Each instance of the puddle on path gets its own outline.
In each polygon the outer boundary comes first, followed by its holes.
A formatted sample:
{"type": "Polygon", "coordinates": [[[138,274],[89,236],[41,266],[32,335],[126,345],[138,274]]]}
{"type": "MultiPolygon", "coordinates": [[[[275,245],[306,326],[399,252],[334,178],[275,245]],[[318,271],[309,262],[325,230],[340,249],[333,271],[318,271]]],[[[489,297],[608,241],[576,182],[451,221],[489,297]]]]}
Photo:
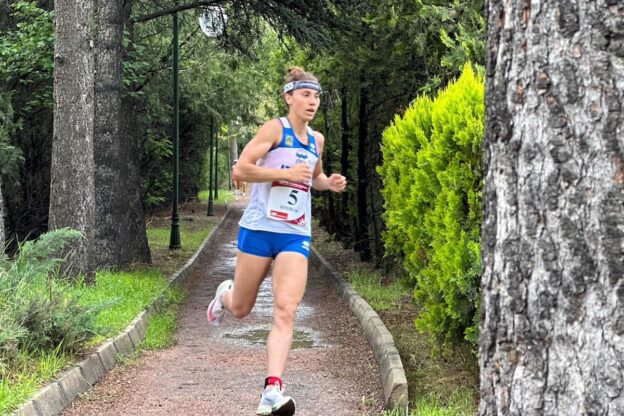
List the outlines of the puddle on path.
{"type": "MultiPolygon", "coordinates": [[[[243,330],[232,333],[224,334],[224,337],[230,339],[241,340],[248,343],[258,345],[265,345],[267,337],[269,333],[269,329],[250,329],[248,330],[243,330]]],[[[292,350],[297,349],[301,349],[312,348],[316,346],[314,338],[310,333],[303,331],[295,330],[293,335],[292,350]]]]}

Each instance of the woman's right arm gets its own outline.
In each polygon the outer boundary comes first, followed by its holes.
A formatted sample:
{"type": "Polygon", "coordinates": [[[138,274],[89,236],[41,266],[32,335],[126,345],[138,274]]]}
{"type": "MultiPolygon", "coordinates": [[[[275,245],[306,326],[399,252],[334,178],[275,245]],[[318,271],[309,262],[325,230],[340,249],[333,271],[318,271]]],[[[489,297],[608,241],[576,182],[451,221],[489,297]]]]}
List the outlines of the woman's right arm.
{"type": "Polygon", "coordinates": [[[257,166],[256,162],[267,154],[274,146],[278,145],[281,139],[282,127],[278,119],[274,119],[266,123],[261,127],[256,135],[244,148],[232,172],[233,179],[248,182],[270,182],[280,180],[285,180],[295,182],[302,182],[310,180],[312,176],[312,172],[307,164],[297,164],[287,169],[273,169],[257,166]]]}

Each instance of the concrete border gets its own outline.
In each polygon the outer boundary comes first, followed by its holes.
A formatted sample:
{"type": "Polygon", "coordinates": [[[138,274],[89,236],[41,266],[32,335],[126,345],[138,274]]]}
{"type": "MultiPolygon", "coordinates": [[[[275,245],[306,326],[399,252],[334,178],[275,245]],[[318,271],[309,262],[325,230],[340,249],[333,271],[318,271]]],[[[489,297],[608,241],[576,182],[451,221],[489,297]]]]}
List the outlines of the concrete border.
{"type": "MultiPolygon", "coordinates": [[[[63,372],[33,395],[28,401],[20,406],[12,415],[19,416],[49,416],[58,415],[69,406],[76,397],[84,392],[98,381],[116,365],[116,356],[128,354],[133,351],[143,339],[146,333],[148,318],[159,309],[158,305],[163,302],[164,294],[158,297],[129,324],[120,334],[98,346],[95,351],[71,368],[63,372]]],[[[167,286],[177,285],[183,282],[192,272],[205,249],[212,241],[215,235],[232,211],[229,205],[221,220],[212,230],[189,260],[177,271],[169,277],[167,286]]]]}
{"type": "Polygon", "coordinates": [[[318,269],[324,277],[328,279],[334,285],[337,292],[361,323],[367,339],[373,350],[376,359],[380,367],[381,379],[386,407],[392,409],[396,408],[408,410],[408,385],[403,366],[392,336],[378,315],[372,308],[351,286],[320,254],[314,246],[311,247],[310,264],[318,269]]]}

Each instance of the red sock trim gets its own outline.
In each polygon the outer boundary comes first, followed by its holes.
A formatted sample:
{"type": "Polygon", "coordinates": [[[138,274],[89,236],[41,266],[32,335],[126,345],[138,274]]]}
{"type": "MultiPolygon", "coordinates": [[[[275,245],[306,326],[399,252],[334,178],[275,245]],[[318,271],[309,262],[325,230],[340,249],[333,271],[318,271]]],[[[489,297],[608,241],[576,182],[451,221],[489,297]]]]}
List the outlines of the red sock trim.
{"type": "Polygon", "coordinates": [[[283,387],[283,383],[281,379],[282,378],[271,376],[270,376],[265,379],[265,384],[264,386],[265,388],[270,385],[274,385],[277,383],[280,389],[281,388],[283,387]]]}

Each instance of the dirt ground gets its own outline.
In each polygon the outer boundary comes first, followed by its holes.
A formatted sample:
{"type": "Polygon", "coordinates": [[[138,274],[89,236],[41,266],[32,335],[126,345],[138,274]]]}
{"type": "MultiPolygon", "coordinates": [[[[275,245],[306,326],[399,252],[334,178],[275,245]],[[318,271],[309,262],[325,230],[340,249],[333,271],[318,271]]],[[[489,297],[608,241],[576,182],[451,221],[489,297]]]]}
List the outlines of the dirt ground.
{"type": "MultiPolygon", "coordinates": [[[[242,204],[232,205],[232,212],[185,285],[187,295],[179,313],[179,327],[175,335],[176,345],[167,349],[142,353],[135,362],[117,367],[73,404],[63,415],[70,416],[105,415],[254,415],[259,400],[265,373],[265,338],[270,326],[272,302],[269,277],[263,284],[255,307],[251,315],[239,321],[227,316],[222,326],[215,328],[207,324],[205,314],[206,308],[218,284],[223,280],[232,276],[235,265],[237,222],[243,208],[242,204]]],[[[284,376],[287,391],[297,402],[297,416],[341,415],[376,415],[381,410],[382,390],[377,363],[357,321],[339,299],[330,284],[311,269],[306,293],[297,315],[294,343],[284,376]]]]}

